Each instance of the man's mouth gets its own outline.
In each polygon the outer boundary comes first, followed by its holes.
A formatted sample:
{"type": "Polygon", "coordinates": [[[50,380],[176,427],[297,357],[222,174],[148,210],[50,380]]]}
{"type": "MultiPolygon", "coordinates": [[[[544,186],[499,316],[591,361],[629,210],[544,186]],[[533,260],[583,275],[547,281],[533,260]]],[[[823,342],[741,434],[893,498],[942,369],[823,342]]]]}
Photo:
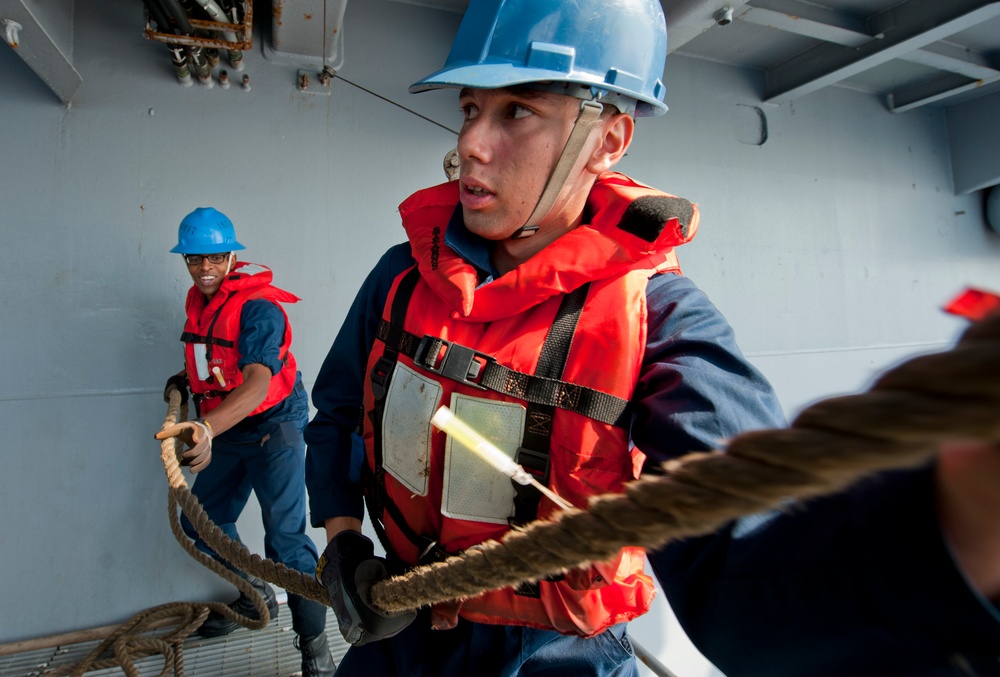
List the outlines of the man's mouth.
{"type": "Polygon", "coordinates": [[[477,210],[486,208],[493,204],[496,194],[482,185],[473,181],[467,180],[462,183],[463,190],[461,197],[461,202],[464,208],[469,209],[477,210]]]}

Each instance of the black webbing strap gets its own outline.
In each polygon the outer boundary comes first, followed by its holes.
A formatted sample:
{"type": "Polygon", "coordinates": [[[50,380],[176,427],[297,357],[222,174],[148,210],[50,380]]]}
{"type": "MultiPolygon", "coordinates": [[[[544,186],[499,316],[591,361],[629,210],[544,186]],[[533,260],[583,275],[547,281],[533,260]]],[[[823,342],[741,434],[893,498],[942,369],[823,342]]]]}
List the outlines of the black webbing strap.
{"type": "MultiPolygon", "coordinates": [[[[557,380],[562,378],[578,322],[590,287],[589,282],[564,297],[544,341],[535,370],[535,376],[557,380]]],[[[550,404],[528,402],[526,413],[526,423],[521,447],[517,450],[514,460],[544,486],[548,486],[550,473],[550,456],[552,424],[556,407],[550,404]]],[[[536,520],[542,493],[533,486],[521,484],[511,479],[514,490],[514,515],[508,520],[512,527],[522,526],[536,520]]],[[[540,581],[521,582],[514,591],[517,595],[533,598],[540,598],[540,581]]]]}
{"type": "Polygon", "coordinates": [[[234,342],[229,340],[215,337],[198,335],[192,332],[183,332],[180,338],[181,341],[187,343],[200,343],[218,345],[222,347],[231,348],[235,347],[234,342]]]}
{"type": "Polygon", "coordinates": [[[213,334],[216,323],[220,316],[221,311],[225,304],[231,297],[225,298],[216,311],[209,326],[206,341],[208,346],[206,352],[206,359],[210,362],[212,358],[212,346],[214,342],[214,338],[213,334]]]}
{"type": "MultiPolygon", "coordinates": [[[[564,297],[544,340],[535,371],[535,376],[556,380],[562,378],[578,322],[590,287],[589,282],[564,297]]],[[[551,404],[528,401],[525,428],[521,447],[517,450],[514,460],[544,485],[548,486],[550,462],[549,458],[552,423],[556,407],[551,404]]],[[[511,525],[523,525],[536,519],[541,493],[534,486],[521,484],[511,480],[516,491],[515,502],[515,514],[511,519],[511,525]]]]}
{"type": "MultiPolygon", "coordinates": [[[[219,339],[213,336],[214,327],[218,319],[225,304],[230,299],[226,298],[218,307],[209,325],[208,331],[206,336],[201,336],[188,332],[184,332],[181,337],[181,341],[196,343],[203,343],[207,345],[206,354],[206,359],[211,362],[212,356],[212,351],[211,349],[213,345],[230,348],[234,347],[233,342],[223,339],[219,339]],[[196,340],[188,340],[187,336],[196,340]]],[[[209,378],[205,380],[211,380],[210,376],[209,378]]]]}
{"type": "Polygon", "coordinates": [[[597,390],[551,378],[519,372],[498,363],[490,356],[461,345],[431,336],[420,337],[405,331],[394,331],[390,324],[383,320],[376,336],[399,353],[412,358],[417,366],[477,388],[501,393],[536,404],[546,405],[580,414],[606,424],[626,428],[628,401],[597,390]]]}
{"type": "Polygon", "coordinates": [[[415,265],[399,282],[390,311],[390,322],[381,321],[378,338],[384,341],[386,346],[382,355],[373,367],[369,375],[374,398],[373,407],[369,414],[373,428],[373,446],[374,468],[369,470],[367,464],[362,464],[363,471],[372,473],[363,484],[370,517],[379,538],[388,553],[392,552],[385,534],[383,513],[387,510],[399,529],[422,554],[437,544],[413,532],[396,506],[389,501],[385,489],[385,471],[383,466],[382,427],[385,401],[391,378],[399,356],[398,346],[402,343],[403,325],[408,306],[419,277],[418,269],[415,265]],[[392,343],[381,338],[382,325],[389,326],[388,336],[392,337],[392,343]]]}
{"type": "MultiPolygon", "coordinates": [[[[393,550],[387,535],[382,515],[376,516],[374,511],[378,509],[388,513],[399,530],[415,547],[418,553],[418,564],[427,564],[442,561],[450,555],[437,546],[437,542],[425,536],[419,535],[410,528],[399,508],[391,501],[383,500],[377,509],[372,500],[365,500],[369,516],[376,534],[386,553],[388,565],[393,576],[402,573],[410,566],[398,557],[393,550]]],[[[365,487],[369,486],[374,479],[374,473],[365,462],[362,466],[362,480],[365,487]]]]}

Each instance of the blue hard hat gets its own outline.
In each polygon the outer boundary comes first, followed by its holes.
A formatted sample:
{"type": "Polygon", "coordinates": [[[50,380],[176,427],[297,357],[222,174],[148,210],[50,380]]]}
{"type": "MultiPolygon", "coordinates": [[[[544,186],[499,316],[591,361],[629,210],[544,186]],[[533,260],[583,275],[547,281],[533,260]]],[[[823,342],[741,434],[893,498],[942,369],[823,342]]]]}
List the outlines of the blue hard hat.
{"type": "Polygon", "coordinates": [[[414,93],[433,89],[466,87],[492,89],[532,83],[552,83],[584,86],[566,92],[585,99],[596,95],[626,111],[635,103],[635,116],[656,116],[666,112],[662,76],[667,50],[667,29],[659,0],[471,0],[443,68],[410,86],[409,91],[414,93]]]}
{"type": "Polygon", "coordinates": [[[213,208],[200,207],[190,213],[181,221],[178,232],[178,244],[170,250],[171,253],[192,254],[203,254],[222,253],[246,249],[235,238],[235,229],[230,219],[224,214],[213,208]]]}

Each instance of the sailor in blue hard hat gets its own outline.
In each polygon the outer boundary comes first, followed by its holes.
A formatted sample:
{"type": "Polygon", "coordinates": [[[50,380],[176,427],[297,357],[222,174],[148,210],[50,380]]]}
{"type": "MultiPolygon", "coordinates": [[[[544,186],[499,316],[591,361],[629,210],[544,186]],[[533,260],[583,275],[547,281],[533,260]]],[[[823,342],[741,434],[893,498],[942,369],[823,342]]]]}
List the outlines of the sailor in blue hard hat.
{"type": "MultiPolygon", "coordinates": [[[[193,282],[185,303],[187,318],[183,333],[185,369],[169,378],[163,394],[166,400],[175,388],[185,401],[190,390],[199,418],[175,424],[155,434],[158,440],[176,436],[187,445],[179,460],[196,475],[192,490],[210,518],[228,537],[239,542],[236,522],[253,490],[262,508],[267,556],[301,572],[313,572],[318,557],[315,545],[305,531],[306,515],[303,429],[308,418],[308,401],[291,347],[292,330],[282,304],[298,302],[297,296],[271,285],[272,270],[260,264],[238,261],[235,252],[246,248],[237,239],[231,219],[213,207],[200,207],[185,216],[178,227],[178,242],[170,251],[181,255],[193,282]]],[[[334,665],[325,632],[326,606],[290,593],[288,601],[297,648],[301,651],[303,677],[332,676],[334,665]]],[[[234,631],[240,624],[214,610],[197,630],[202,637],[221,637],[234,631]]],[[[264,580],[238,571],[262,597],[272,620],[279,611],[275,590],[264,580]]],[[[242,592],[228,607],[251,622],[259,618],[253,599],[242,592]]],[[[219,559],[185,516],[181,526],[201,550],[219,559]]]]}

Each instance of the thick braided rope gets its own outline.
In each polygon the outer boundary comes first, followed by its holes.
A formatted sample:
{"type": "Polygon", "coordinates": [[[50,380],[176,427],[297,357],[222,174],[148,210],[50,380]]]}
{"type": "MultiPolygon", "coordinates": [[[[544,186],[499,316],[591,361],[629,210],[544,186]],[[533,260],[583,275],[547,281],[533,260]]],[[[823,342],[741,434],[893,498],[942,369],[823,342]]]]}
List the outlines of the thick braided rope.
{"type": "Polygon", "coordinates": [[[120,667],[128,677],[138,677],[139,673],[134,661],[156,654],[164,655],[164,666],[159,676],[173,674],[183,677],[184,669],[182,648],[184,639],[200,626],[209,613],[209,605],[175,602],[151,608],[137,614],[117,628],[81,660],[71,665],[60,666],[46,672],[45,677],[68,675],[79,677],[90,671],[120,667]],[[159,634],[149,634],[153,629],[165,625],[174,627],[159,634]],[[110,651],[114,657],[103,658],[110,651]]]}
{"type": "Polygon", "coordinates": [[[626,486],[624,494],[594,497],[587,511],[567,511],[551,522],[535,522],[524,529],[508,533],[500,542],[488,541],[442,563],[420,567],[374,586],[371,601],[388,613],[461,598],[539,578],[612,557],[624,546],[639,545],[653,550],[674,539],[708,533],[741,516],[779,507],[790,498],[804,498],[836,491],[874,471],[917,465],[933,455],[941,442],[960,440],[1000,441],[1000,314],[995,314],[968,329],[959,344],[950,351],[912,359],[885,374],[865,393],[826,400],[806,408],[787,429],[757,431],[733,437],[723,452],[694,453],[664,465],[664,476],[639,480],[626,486]]]}
{"type": "MultiPolygon", "coordinates": [[[[73,664],[57,667],[45,673],[46,677],[66,675],[78,677],[89,671],[120,667],[128,677],[139,677],[134,661],[156,654],[164,655],[164,665],[160,675],[174,674],[178,677],[184,676],[183,641],[201,625],[212,610],[245,627],[256,630],[265,627],[270,619],[264,598],[249,583],[198,549],[183,531],[178,515],[178,505],[189,505],[185,510],[190,519],[193,514],[201,522],[207,521],[204,510],[189,491],[178,462],[180,442],[174,437],[161,441],[161,457],[169,484],[168,494],[169,520],[172,532],[185,551],[205,566],[233,584],[254,602],[258,618],[251,618],[238,613],[225,604],[217,602],[175,602],[151,608],[138,613],[117,628],[81,660],[73,664]],[[171,630],[151,635],[154,628],[176,626],[171,630]]],[[[163,429],[175,424],[183,415],[179,394],[176,390],[171,393],[163,429]]],[[[213,540],[219,541],[217,535],[223,532],[209,522],[217,534],[213,534],[213,540]]]]}
{"type": "MultiPolygon", "coordinates": [[[[622,546],[635,545],[655,549],[672,540],[710,532],[735,518],[781,506],[790,498],[806,498],[836,491],[872,472],[920,464],[934,454],[941,442],[959,440],[1000,441],[1000,313],[973,325],[951,351],[914,358],[887,372],[866,393],[824,400],[805,409],[787,429],[755,431],[734,437],[723,451],[694,453],[663,465],[663,476],[642,479],[627,485],[623,494],[593,497],[587,511],[567,511],[551,522],[536,522],[521,530],[510,532],[501,542],[488,541],[444,562],[418,568],[373,586],[372,600],[382,611],[396,612],[456,599],[540,578],[613,557],[622,546]]],[[[267,624],[238,614],[222,603],[173,603],[143,611],[118,628],[82,662],[45,673],[53,677],[120,665],[128,677],[138,675],[134,660],[157,653],[164,654],[163,676],[171,670],[183,677],[182,640],[197,628],[212,609],[253,630],[267,624]],[[148,636],[148,626],[162,625],[165,618],[176,619],[177,629],[159,636],[148,636]],[[116,658],[100,658],[110,649],[116,658]]],[[[328,597],[315,578],[253,554],[213,525],[188,488],[177,461],[179,443],[174,439],[161,442],[161,456],[170,486],[168,496],[172,533],[190,555],[235,585],[255,602],[259,618],[266,618],[266,605],[260,595],[244,580],[196,548],[182,531],[176,509],[180,506],[208,545],[236,567],[309,599],[328,604],[328,597]]],[[[174,392],[163,427],[177,422],[180,396],[174,392]]]]}
{"type": "MultiPolygon", "coordinates": [[[[161,441],[161,456],[169,486],[169,519],[172,532],[184,550],[205,566],[232,583],[254,601],[259,619],[249,619],[224,606],[226,611],[219,610],[223,615],[251,629],[259,629],[266,626],[268,616],[263,598],[246,580],[236,575],[213,558],[200,551],[182,530],[176,506],[181,508],[199,535],[211,549],[239,570],[278,585],[292,593],[328,605],[328,596],[313,576],[309,576],[251,552],[241,543],[230,538],[210,520],[197,498],[191,492],[183,475],[178,461],[179,441],[175,438],[161,441]]],[[[181,395],[172,391],[164,427],[168,427],[170,419],[176,420],[181,395]]]]}

